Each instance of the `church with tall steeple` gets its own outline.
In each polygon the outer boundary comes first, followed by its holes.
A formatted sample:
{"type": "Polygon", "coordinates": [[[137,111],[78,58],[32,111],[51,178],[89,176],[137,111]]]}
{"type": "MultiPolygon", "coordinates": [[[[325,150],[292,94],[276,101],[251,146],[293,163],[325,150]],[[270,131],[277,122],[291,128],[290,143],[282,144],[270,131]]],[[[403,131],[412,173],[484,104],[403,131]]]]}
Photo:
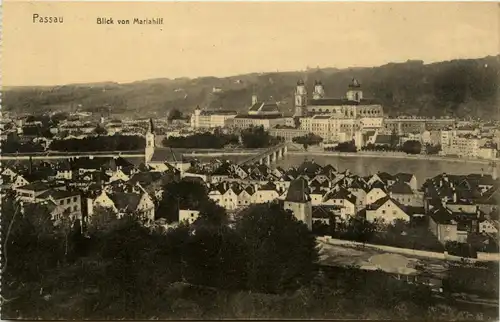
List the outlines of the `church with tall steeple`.
{"type": "Polygon", "coordinates": [[[181,172],[181,173],[185,171],[191,166],[190,162],[184,161],[182,154],[176,151],[169,147],[157,147],[155,142],[156,138],[155,127],[152,119],[150,119],[147,131],[145,135],[145,164],[150,167],[158,171],[165,171],[169,169],[169,167],[174,167],[181,172]]]}
{"type": "Polygon", "coordinates": [[[145,164],[148,164],[151,160],[155,151],[155,145],[156,147],[155,140],[155,131],[153,121],[154,120],[150,119],[147,132],[146,131],[145,138],[146,142],[145,149],[145,164]]]}

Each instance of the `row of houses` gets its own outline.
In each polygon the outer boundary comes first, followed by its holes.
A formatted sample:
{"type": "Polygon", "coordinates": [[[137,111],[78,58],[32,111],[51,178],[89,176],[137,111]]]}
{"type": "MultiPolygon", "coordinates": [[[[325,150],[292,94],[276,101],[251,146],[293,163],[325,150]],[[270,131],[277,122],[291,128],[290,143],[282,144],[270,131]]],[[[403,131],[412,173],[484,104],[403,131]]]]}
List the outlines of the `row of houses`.
{"type": "MultiPolygon", "coordinates": [[[[15,165],[2,167],[2,192],[13,191],[18,199],[27,204],[42,204],[49,208],[56,222],[66,218],[87,221],[102,209],[107,209],[118,215],[135,214],[147,225],[155,220],[157,205],[163,193],[162,188],[166,183],[183,178],[195,180],[205,186],[209,198],[232,214],[252,204],[276,202],[293,211],[297,218],[304,221],[310,228],[315,220],[328,224],[332,219],[344,221],[354,216],[362,216],[369,221],[390,223],[400,220],[410,222],[417,218],[424,218],[430,230],[442,244],[448,241],[468,242],[471,236],[483,235],[492,237],[498,233],[498,210],[500,182],[489,175],[472,174],[468,175],[455,175],[441,174],[428,180],[420,187],[415,176],[410,173],[391,174],[380,172],[367,176],[360,176],[347,171],[340,171],[329,165],[323,166],[313,161],[306,161],[299,166],[286,169],[280,167],[272,168],[264,164],[240,165],[226,161],[215,161],[203,165],[194,163],[191,168],[182,172],[166,162],[161,171],[143,164],[136,165],[122,158],[71,159],[51,165],[43,164],[23,166],[15,165]]],[[[179,220],[194,222],[197,217],[197,209],[180,209],[179,220]]]]}
{"type": "Polygon", "coordinates": [[[73,222],[78,219],[88,223],[92,216],[102,209],[107,209],[120,217],[126,214],[134,214],[146,224],[152,223],[155,219],[155,211],[162,192],[162,187],[168,182],[179,179],[179,172],[173,167],[166,165],[168,171],[155,171],[143,164],[135,165],[121,158],[101,158],[91,159],[85,158],[60,162],[53,164],[50,171],[42,171],[48,167],[43,163],[34,166],[31,164],[27,167],[18,165],[10,166],[4,166],[1,171],[2,179],[2,194],[13,193],[17,199],[25,206],[36,204],[45,206],[51,214],[55,224],[59,224],[63,218],[68,218],[73,222]],[[36,176],[29,175],[34,172],[36,176]]]}
{"type": "MultiPolygon", "coordinates": [[[[260,164],[240,166],[229,162],[223,163],[213,171],[198,178],[206,184],[209,192],[209,197],[221,206],[230,211],[236,211],[251,204],[279,201],[285,201],[289,191],[290,184],[298,180],[306,187],[308,203],[311,207],[311,221],[328,222],[332,215],[341,220],[346,220],[351,216],[360,215],[372,222],[383,222],[390,223],[398,220],[411,221],[416,218],[425,218],[429,229],[443,243],[450,241],[466,242],[471,235],[478,234],[489,235],[498,233],[498,221],[491,216],[497,209],[500,183],[489,175],[472,174],[465,176],[451,176],[444,174],[427,180],[420,189],[415,175],[408,173],[400,173],[393,175],[383,172],[364,177],[353,174],[348,171],[340,172],[330,165],[322,166],[312,161],[308,161],[297,167],[293,167],[286,170],[279,167],[275,168],[260,164]]],[[[189,170],[183,175],[190,176],[189,170]]]]}

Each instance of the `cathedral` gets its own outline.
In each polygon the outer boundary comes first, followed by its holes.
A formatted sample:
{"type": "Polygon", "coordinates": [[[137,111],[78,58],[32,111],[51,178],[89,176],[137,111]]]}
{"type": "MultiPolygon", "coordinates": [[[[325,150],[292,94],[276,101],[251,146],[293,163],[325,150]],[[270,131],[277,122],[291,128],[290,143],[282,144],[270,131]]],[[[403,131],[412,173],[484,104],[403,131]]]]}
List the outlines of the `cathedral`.
{"type": "Polygon", "coordinates": [[[321,81],[315,81],[314,88],[311,99],[309,99],[306,84],[301,80],[298,81],[295,93],[295,117],[305,117],[320,114],[337,115],[340,117],[352,118],[367,117],[383,117],[383,108],[379,103],[372,99],[367,99],[363,97],[363,92],[361,88],[361,84],[354,78],[349,85],[345,98],[330,98],[326,97],[324,88],[321,81]]]}

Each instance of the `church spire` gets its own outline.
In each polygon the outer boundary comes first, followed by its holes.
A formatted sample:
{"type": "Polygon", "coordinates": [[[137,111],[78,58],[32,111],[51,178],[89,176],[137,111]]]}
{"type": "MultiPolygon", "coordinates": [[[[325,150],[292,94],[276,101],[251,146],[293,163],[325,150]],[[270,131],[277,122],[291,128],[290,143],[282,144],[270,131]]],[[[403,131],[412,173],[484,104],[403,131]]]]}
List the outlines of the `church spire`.
{"type": "Polygon", "coordinates": [[[149,133],[153,133],[155,132],[154,125],[152,118],[150,118],[149,123],[148,131],[149,133]]]}

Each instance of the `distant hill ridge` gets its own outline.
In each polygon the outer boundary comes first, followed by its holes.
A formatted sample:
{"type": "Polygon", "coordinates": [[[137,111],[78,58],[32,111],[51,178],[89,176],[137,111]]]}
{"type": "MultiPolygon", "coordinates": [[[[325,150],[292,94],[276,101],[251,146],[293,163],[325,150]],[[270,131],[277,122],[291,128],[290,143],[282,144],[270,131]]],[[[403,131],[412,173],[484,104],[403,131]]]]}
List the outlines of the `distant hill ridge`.
{"type": "Polygon", "coordinates": [[[4,87],[2,107],[7,111],[35,113],[47,111],[68,111],[78,109],[86,111],[119,114],[165,116],[170,109],[176,108],[186,113],[192,111],[198,105],[203,108],[212,109],[224,108],[244,111],[250,106],[252,93],[257,94],[260,100],[277,101],[282,112],[291,112],[293,108],[293,92],[298,79],[305,79],[310,93],[315,80],[322,80],[328,97],[340,97],[344,95],[348,84],[354,76],[361,82],[365,97],[372,97],[377,99],[383,104],[385,111],[392,115],[407,114],[426,116],[454,115],[459,117],[468,116],[487,118],[498,117],[500,86],[499,82],[500,68],[500,55],[474,59],[463,59],[427,64],[420,61],[408,61],[404,63],[390,63],[379,67],[338,69],[332,68],[310,69],[306,71],[255,73],[221,78],[211,77],[169,79],[165,78],[152,79],[123,84],[108,82],[88,84],[75,84],[60,86],[4,87]]]}

